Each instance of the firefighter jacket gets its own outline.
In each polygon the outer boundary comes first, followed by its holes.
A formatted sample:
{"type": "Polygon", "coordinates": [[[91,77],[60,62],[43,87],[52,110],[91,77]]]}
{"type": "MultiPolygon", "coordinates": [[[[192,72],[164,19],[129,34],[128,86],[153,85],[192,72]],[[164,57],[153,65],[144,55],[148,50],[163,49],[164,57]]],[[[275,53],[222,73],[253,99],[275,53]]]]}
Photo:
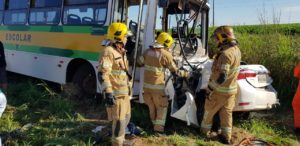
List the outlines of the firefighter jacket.
{"type": "Polygon", "coordinates": [[[104,92],[109,93],[113,93],[114,96],[118,96],[129,95],[129,90],[130,86],[129,83],[129,79],[127,75],[128,73],[128,61],[126,56],[126,52],[122,53],[116,49],[110,46],[107,46],[104,50],[104,51],[100,59],[99,72],[103,73],[102,74],[102,79],[103,81],[102,86],[104,90],[104,92]]]}
{"type": "Polygon", "coordinates": [[[144,76],[144,91],[163,92],[164,92],[165,84],[165,70],[168,69],[173,73],[178,71],[178,70],[171,54],[171,53],[164,49],[160,49],[150,48],[145,51],[142,57],[139,58],[139,64],[143,64],[145,69],[144,76]]]}
{"type": "Polygon", "coordinates": [[[241,59],[241,55],[240,50],[236,45],[230,46],[224,46],[216,57],[213,63],[212,68],[212,73],[209,82],[208,86],[211,90],[217,94],[224,95],[230,95],[237,94],[237,88],[238,90],[237,83],[237,77],[239,73],[239,68],[241,59]],[[218,82],[218,81],[221,75],[225,79],[221,82],[223,83],[218,82]]]}

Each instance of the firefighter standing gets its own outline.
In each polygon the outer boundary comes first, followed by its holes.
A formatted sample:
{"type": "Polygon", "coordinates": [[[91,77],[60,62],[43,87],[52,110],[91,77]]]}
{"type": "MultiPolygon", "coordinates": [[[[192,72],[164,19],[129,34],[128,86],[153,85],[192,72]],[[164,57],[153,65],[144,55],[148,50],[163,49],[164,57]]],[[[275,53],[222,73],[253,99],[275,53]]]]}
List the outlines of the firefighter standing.
{"type": "MultiPolygon", "coordinates": [[[[293,99],[292,104],[294,112],[294,126],[295,130],[294,128],[295,133],[297,136],[297,138],[300,138],[300,81],[298,85],[297,91],[293,99]]],[[[298,62],[298,63],[294,70],[294,76],[299,79],[300,77],[300,62],[298,62]]]]}
{"type": "Polygon", "coordinates": [[[150,117],[152,121],[153,127],[155,132],[162,134],[164,133],[164,128],[166,119],[168,103],[168,98],[165,94],[165,70],[168,69],[174,75],[182,76],[183,77],[187,77],[188,73],[182,70],[178,70],[171,54],[167,49],[171,46],[173,42],[173,38],[166,32],[161,32],[158,36],[154,44],[150,46],[139,59],[139,64],[144,66],[145,71],[144,74],[144,82],[143,86],[144,90],[144,98],[145,104],[149,107],[150,117]]]}
{"type": "Polygon", "coordinates": [[[205,103],[205,110],[203,120],[201,124],[201,132],[209,136],[212,125],[214,115],[218,112],[220,117],[221,125],[221,133],[219,136],[220,141],[225,144],[230,144],[232,129],[232,111],[234,107],[235,103],[236,96],[238,88],[237,85],[237,76],[238,76],[241,57],[240,49],[237,46],[237,42],[233,33],[233,29],[228,26],[219,26],[214,32],[212,38],[214,38],[220,49],[220,51],[215,58],[212,67],[212,73],[209,81],[207,90],[208,94],[205,103]]]}
{"type": "Polygon", "coordinates": [[[124,46],[125,46],[127,39],[126,37],[127,33],[127,28],[125,24],[121,23],[112,23],[109,27],[107,36],[110,41],[110,45],[105,48],[103,53],[100,59],[99,72],[98,77],[100,82],[104,90],[105,96],[105,101],[107,108],[108,120],[112,121],[112,146],[122,146],[125,139],[125,130],[130,119],[131,114],[130,97],[130,91],[131,86],[129,85],[130,81],[128,74],[128,63],[124,46]]]}

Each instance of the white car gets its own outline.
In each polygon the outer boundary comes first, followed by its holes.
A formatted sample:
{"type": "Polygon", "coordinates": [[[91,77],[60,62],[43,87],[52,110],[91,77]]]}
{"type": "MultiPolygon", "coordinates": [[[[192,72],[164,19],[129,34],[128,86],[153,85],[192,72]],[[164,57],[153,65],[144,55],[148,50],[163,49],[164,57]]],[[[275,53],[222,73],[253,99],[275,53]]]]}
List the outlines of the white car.
{"type": "MultiPolygon", "coordinates": [[[[166,91],[170,96],[172,101],[171,108],[171,116],[173,117],[187,122],[188,125],[192,124],[198,126],[203,115],[205,96],[205,89],[207,88],[208,82],[211,72],[211,67],[214,60],[208,60],[203,63],[196,65],[200,58],[196,57],[194,59],[190,59],[190,65],[185,64],[183,67],[191,72],[192,70],[190,66],[197,66],[197,74],[191,74],[191,78],[181,83],[176,83],[174,88],[172,81],[168,80],[166,91]]],[[[279,104],[279,100],[277,97],[277,93],[275,89],[271,86],[272,79],[269,75],[269,71],[265,67],[261,65],[240,65],[240,72],[238,76],[238,87],[239,85],[238,95],[234,109],[235,112],[246,112],[270,109],[279,104]]]]}
{"type": "Polygon", "coordinates": [[[271,84],[273,80],[272,79],[269,74],[269,72],[264,66],[260,65],[241,65],[240,70],[238,77],[239,92],[234,111],[253,111],[270,109],[275,106],[280,104],[279,103],[279,99],[277,97],[277,93],[276,91],[271,84]]]}

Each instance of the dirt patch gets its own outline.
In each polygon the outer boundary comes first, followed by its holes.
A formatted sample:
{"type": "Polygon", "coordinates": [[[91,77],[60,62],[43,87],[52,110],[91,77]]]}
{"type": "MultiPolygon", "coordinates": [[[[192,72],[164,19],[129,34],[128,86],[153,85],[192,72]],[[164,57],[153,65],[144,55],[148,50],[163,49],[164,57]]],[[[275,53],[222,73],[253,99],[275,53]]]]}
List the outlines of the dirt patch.
{"type": "Polygon", "coordinates": [[[249,138],[254,136],[252,135],[246,131],[240,128],[234,127],[233,126],[232,139],[233,145],[237,145],[245,138],[249,138]]]}
{"type": "MultiPolygon", "coordinates": [[[[135,138],[130,140],[132,145],[133,146],[149,146],[164,145],[168,145],[168,142],[170,138],[167,136],[165,137],[153,137],[147,138],[137,137],[135,138]]],[[[246,131],[240,128],[233,127],[232,139],[233,145],[237,145],[245,138],[247,138],[254,137],[246,131]]],[[[197,139],[186,139],[187,143],[188,143],[191,145],[197,145],[196,140],[197,139]]],[[[210,143],[211,143],[215,140],[217,143],[217,139],[212,140],[208,140],[205,138],[201,138],[201,139],[210,143]]]]}

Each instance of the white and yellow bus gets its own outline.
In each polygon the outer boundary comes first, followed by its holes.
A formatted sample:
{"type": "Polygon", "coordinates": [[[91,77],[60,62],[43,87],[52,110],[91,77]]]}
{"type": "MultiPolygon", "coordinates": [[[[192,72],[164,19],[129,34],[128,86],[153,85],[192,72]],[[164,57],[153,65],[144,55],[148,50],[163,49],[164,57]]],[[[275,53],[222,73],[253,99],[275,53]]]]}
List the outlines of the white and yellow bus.
{"type": "MultiPolygon", "coordinates": [[[[128,24],[131,20],[138,21],[134,25],[130,25],[130,29],[135,33],[137,43],[131,42],[128,48],[128,52],[135,54],[130,59],[136,58],[136,52],[141,52],[146,49],[154,40],[157,23],[163,24],[158,28],[165,31],[170,30],[170,20],[172,14],[176,14],[185,13],[186,11],[181,11],[180,6],[183,2],[188,6],[195,9],[201,20],[197,26],[201,26],[198,33],[201,40],[202,48],[207,48],[208,8],[202,10],[200,6],[207,3],[202,0],[187,0],[179,2],[179,0],[146,0],[142,1],[138,0],[0,0],[0,39],[4,45],[8,71],[14,72],[61,84],[72,83],[79,86],[84,93],[93,95],[97,92],[101,92],[96,77],[99,55],[104,47],[100,44],[105,38],[108,25],[114,22],[120,21],[128,24]],[[161,22],[157,22],[158,18],[163,18],[161,22]],[[128,14],[131,13],[132,17],[128,14]]],[[[141,95],[141,85],[137,82],[142,81],[142,75],[138,68],[135,73],[136,83],[134,89],[134,95],[141,95]]]]}
{"type": "Polygon", "coordinates": [[[122,12],[124,2],[120,1],[104,0],[0,0],[0,39],[4,45],[7,64],[7,70],[18,73],[50,81],[62,84],[70,82],[80,85],[86,93],[96,93],[96,76],[95,72],[97,69],[99,53],[102,49],[101,42],[105,37],[107,26],[114,21],[125,21],[122,12]]]}

